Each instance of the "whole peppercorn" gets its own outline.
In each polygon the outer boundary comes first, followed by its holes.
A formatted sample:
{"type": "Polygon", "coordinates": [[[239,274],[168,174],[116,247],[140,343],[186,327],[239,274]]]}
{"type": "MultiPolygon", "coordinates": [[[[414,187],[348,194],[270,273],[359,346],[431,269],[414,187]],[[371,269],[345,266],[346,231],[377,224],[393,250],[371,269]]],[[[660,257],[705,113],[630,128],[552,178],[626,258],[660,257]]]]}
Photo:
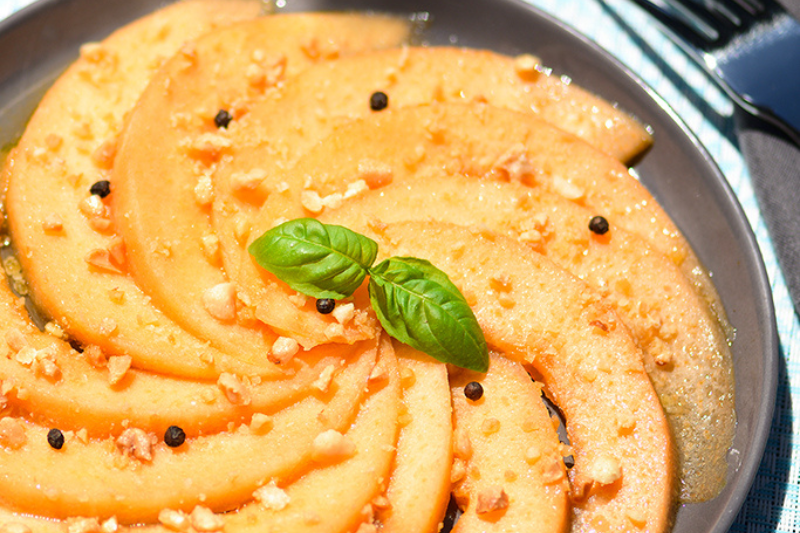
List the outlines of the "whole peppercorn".
{"type": "Polygon", "coordinates": [[[222,109],[215,115],[214,122],[217,128],[227,128],[233,118],[231,114],[226,110],[222,109]]]}
{"type": "Polygon", "coordinates": [[[334,309],[336,303],[334,299],[326,298],[324,299],[318,299],[316,302],[316,308],[319,313],[323,314],[327,314],[331,313],[334,309]]]}
{"type": "Polygon", "coordinates": [[[464,388],[464,393],[467,398],[472,401],[476,401],[482,398],[484,391],[482,385],[479,383],[474,381],[468,383],[464,388]]]}
{"type": "Polygon", "coordinates": [[[94,183],[90,188],[90,192],[92,195],[96,195],[102,198],[106,197],[111,193],[110,184],[109,180],[101,180],[94,183]]]}
{"type": "Polygon", "coordinates": [[[371,110],[376,111],[380,111],[388,107],[388,96],[384,92],[378,91],[372,94],[370,98],[370,106],[371,110]]]}
{"type": "Polygon", "coordinates": [[[63,447],[65,440],[64,436],[61,430],[54,428],[50,429],[47,435],[48,444],[54,449],[59,450],[63,447]]]}
{"type": "Polygon", "coordinates": [[[594,216],[590,221],[589,225],[589,229],[594,233],[598,235],[602,235],[606,234],[609,230],[609,223],[604,217],[600,216],[594,216]]]}
{"type": "Polygon", "coordinates": [[[176,426],[170,426],[166,431],[164,437],[164,441],[168,446],[173,447],[178,447],[182,445],[185,441],[186,436],[184,431],[180,427],[176,426]]]}

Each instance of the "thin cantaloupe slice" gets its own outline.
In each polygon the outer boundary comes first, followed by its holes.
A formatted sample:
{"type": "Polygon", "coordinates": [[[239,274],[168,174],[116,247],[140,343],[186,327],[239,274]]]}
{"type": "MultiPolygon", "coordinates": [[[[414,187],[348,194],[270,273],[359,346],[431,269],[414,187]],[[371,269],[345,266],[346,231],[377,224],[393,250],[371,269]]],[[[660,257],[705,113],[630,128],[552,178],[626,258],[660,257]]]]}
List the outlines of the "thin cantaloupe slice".
{"type": "MultiPolygon", "coordinates": [[[[270,16],[234,25],[206,35],[194,42],[190,54],[177,54],[160,69],[132,111],[121,139],[112,173],[112,204],[118,232],[124,239],[128,253],[128,264],[135,280],[165,313],[183,327],[228,353],[262,354],[269,351],[275,337],[249,315],[242,320],[241,316],[214,316],[205,309],[204,293],[229,280],[219,267],[219,254],[213,250],[215,236],[210,223],[210,191],[195,193],[196,187],[210,186],[216,164],[226,154],[227,128],[215,126],[214,117],[219,109],[229,110],[236,120],[267,91],[278,91],[283,82],[318,61],[367,49],[400,45],[409,35],[409,22],[399,18],[353,14],[322,14],[308,13],[270,16]],[[152,209],[165,198],[171,198],[169,209],[152,209]],[[165,128],[165,117],[175,123],[165,128]]],[[[236,218],[256,208],[246,198],[250,183],[226,186],[215,183],[214,199],[236,218]]],[[[351,324],[347,328],[350,340],[372,337],[374,328],[369,324],[351,324]]],[[[326,326],[333,318],[320,316],[320,321],[326,326]]],[[[288,299],[281,304],[295,308],[288,299]]]]}
{"type": "Polygon", "coordinates": [[[245,425],[237,431],[193,438],[174,450],[160,442],[154,446],[151,462],[124,461],[112,439],[81,441],[77,439],[67,442],[61,450],[54,450],[47,444],[47,428],[26,422],[27,443],[11,452],[10,460],[0,463],[0,502],[11,509],[56,518],[75,516],[97,516],[105,519],[114,516],[122,523],[154,522],[163,508],[188,510],[200,503],[216,511],[232,510],[250,497],[253,491],[270,479],[295,479],[315,466],[312,449],[315,438],[326,430],[346,431],[357,414],[371,373],[374,367],[377,348],[365,351],[334,377],[328,394],[308,397],[272,416],[272,427],[264,434],[260,431],[251,432],[245,425]]]}
{"type": "Polygon", "coordinates": [[[383,377],[371,384],[373,391],[365,401],[351,429],[344,435],[355,444],[356,454],[338,464],[315,470],[284,488],[290,500],[284,510],[266,509],[260,504],[253,503],[226,517],[225,531],[232,533],[246,532],[297,533],[343,533],[356,530],[361,522],[368,520],[370,502],[379,495],[391,470],[397,436],[400,405],[400,378],[395,357],[391,349],[391,343],[385,337],[376,372],[383,377]]]}
{"type": "Polygon", "coordinates": [[[103,204],[85,204],[83,213],[78,207],[90,197],[90,185],[107,177],[124,114],[130,110],[163,58],[174,54],[183,43],[225,23],[253,17],[258,11],[258,2],[199,0],[177,3],[119,30],[101,43],[83,46],[81,58],[62,75],[40,104],[17,147],[11,152],[3,172],[8,188],[6,202],[8,226],[34,300],[76,340],[103,347],[106,354],[130,354],[136,367],[184,376],[214,379],[223,371],[277,377],[281,371],[262,357],[231,356],[220,352],[185,331],[157,310],[124,271],[124,250],[107,224],[103,204]]]}
{"type": "Polygon", "coordinates": [[[434,222],[406,222],[370,228],[352,228],[377,239],[381,256],[413,256],[429,260],[448,275],[467,297],[490,346],[510,358],[530,366],[541,378],[549,396],[564,413],[575,462],[570,474],[575,513],[574,531],[587,531],[604,527],[659,532],[669,528],[676,485],[673,445],[665,415],[642,364],[640,350],[619,317],[582,282],[516,241],[487,231],[472,231],[463,227],[434,222]]]}
{"type": "Polygon", "coordinates": [[[438,531],[449,501],[452,458],[452,428],[449,384],[446,367],[428,356],[404,344],[394,342],[403,378],[403,404],[407,413],[398,439],[395,462],[385,495],[388,504],[378,509],[377,517],[384,533],[402,533],[406,532],[431,533],[438,531]]]}
{"type": "Polygon", "coordinates": [[[541,386],[532,381],[521,365],[498,356],[491,358],[489,372],[484,375],[467,372],[458,373],[451,382],[456,438],[456,456],[463,466],[463,477],[456,482],[453,493],[464,509],[453,531],[462,533],[541,530],[554,533],[568,531],[570,521],[570,510],[566,472],[558,436],[541,397],[541,386]],[[465,398],[464,386],[471,381],[478,381],[483,386],[483,396],[475,401],[465,398]],[[507,498],[505,504],[498,502],[479,510],[482,499],[503,495],[507,498]],[[459,444],[459,440],[470,445],[459,444]]]}
{"type": "MultiPolygon", "coordinates": [[[[606,298],[633,333],[644,354],[645,368],[666,411],[678,450],[683,498],[697,501],[712,498],[725,485],[726,455],[732,441],[735,425],[732,363],[724,334],[708,308],[675,265],[637,236],[615,227],[604,237],[593,235],[587,227],[593,212],[551,193],[515,183],[473,179],[458,175],[444,176],[437,167],[424,169],[418,165],[413,172],[404,166],[393,166],[393,182],[389,185],[348,200],[345,209],[353,218],[346,221],[334,211],[320,215],[322,222],[333,216],[345,227],[362,227],[370,223],[394,222],[406,220],[433,220],[486,228],[522,241],[558,265],[579,277],[606,298]],[[689,387],[697,375],[707,376],[702,383],[689,387]]],[[[338,172],[328,174],[331,186],[336,176],[345,184],[355,170],[332,165],[338,172]]]]}

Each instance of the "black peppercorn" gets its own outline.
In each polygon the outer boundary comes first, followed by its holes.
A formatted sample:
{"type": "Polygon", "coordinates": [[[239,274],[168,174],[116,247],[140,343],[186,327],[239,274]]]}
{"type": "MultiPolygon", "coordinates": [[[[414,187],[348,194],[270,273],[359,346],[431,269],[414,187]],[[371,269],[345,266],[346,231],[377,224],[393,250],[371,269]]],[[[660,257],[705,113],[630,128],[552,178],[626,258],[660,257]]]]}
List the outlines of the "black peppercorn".
{"type": "Polygon", "coordinates": [[[603,235],[609,231],[609,223],[604,217],[600,216],[596,216],[591,219],[589,225],[589,229],[594,233],[598,235],[603,235]]]}
{"type": "Polygon", "coordinates": [[[109,180],[102,180],[94,183],[90,188],[90,192],[92,195],[96,195],[102,198],[104,198],[111,193],[110,184],[109,180]]]}
{"type": "Polygon", "coordinates": [[[371,110],[376,111],[380,111],[388,107],[388,96],[384,92],[378,91],[372,94],[370,98],[370,106],[371,110]]]}
{"type": "Polygon", "coordinates": [[[180,427],[176,426],[170,426],[166,431],[164,437],[164,441],[168,446],[173,447],[178,447],[182,445],[185,441],[186,436],[184,431],[180,427]]]}
{"type": "Polygon", "coordinates": [[[63,447],[65,440],[64,436],[61,430],[54,428],[50,429],[47,435],[48,444],[54,449],[59,450],[63,447]]]}
{"type": "Polygon", "coordinates": [[[483,388],[481,384],[474,381],[467,384],[464,389],[464,393],[467,398],[472,401],[476,401],[480,399],[483,395],[483,388]]]}
{"type": "Polygon", "coordinates": [[[227,110],[221,109],[217,114],[214,119],[214,124],[219,128],[227,128],[233,117],[227,110]]]}
{"type": "Polygon", "coordinates": [[[331,313],[334,309],[336,303],[334,299],[326,298],[324,299],[318,299],[316,302],[316,308],[319,313],[323,314],[327,314],[331,313]]]}

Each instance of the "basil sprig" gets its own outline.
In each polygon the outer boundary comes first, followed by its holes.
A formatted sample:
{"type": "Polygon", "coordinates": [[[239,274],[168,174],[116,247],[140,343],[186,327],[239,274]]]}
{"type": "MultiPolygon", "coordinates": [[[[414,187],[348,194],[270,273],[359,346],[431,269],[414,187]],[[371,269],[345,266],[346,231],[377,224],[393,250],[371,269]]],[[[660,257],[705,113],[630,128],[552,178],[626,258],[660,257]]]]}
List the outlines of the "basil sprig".
{"type": "Polygon", "coordinates": [[[488,351],[485,339],[475,316],[463,296],[446,274],[425,260],[411,257],[391,257],[374,266],[379,245],[371,239],[341,226],[324,224],[313,218],[303,218],[286,222],[266,232],[251,244],[248,250],[257,263],[296,290],[311,297],[340,299],[352,295],[368,275],[370,301],[384,329],[393,337],[441,361],[480,372],[488,371],[488,351]]]}

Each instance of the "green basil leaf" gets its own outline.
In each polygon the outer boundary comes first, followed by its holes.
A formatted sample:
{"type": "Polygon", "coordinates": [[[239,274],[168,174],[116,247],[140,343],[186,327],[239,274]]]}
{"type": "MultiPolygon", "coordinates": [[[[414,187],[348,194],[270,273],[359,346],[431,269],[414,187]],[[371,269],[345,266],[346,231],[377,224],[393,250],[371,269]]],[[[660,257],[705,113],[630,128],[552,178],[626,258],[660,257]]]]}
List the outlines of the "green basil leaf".
{"type": "Polygon", "coordinates": [[[393,337],[441,361],[479,372],[487,372],[489,362],[486,342],[476,318],[462,294],[444,273],[425,260],[405,257],[392,257],[370,269],[369,293],[372,306],[385,330],[393,337]]]}
{"type": "Polygon", "coordinates": [[[286,283],[293,289],[312,297],[340,299],[351,295],[361,285],[377,255],[377,242],[341,226],[324,224],[311,217],[289,221],[267,231],[250,245],[248,250],[259,265],[286,283]]]}

